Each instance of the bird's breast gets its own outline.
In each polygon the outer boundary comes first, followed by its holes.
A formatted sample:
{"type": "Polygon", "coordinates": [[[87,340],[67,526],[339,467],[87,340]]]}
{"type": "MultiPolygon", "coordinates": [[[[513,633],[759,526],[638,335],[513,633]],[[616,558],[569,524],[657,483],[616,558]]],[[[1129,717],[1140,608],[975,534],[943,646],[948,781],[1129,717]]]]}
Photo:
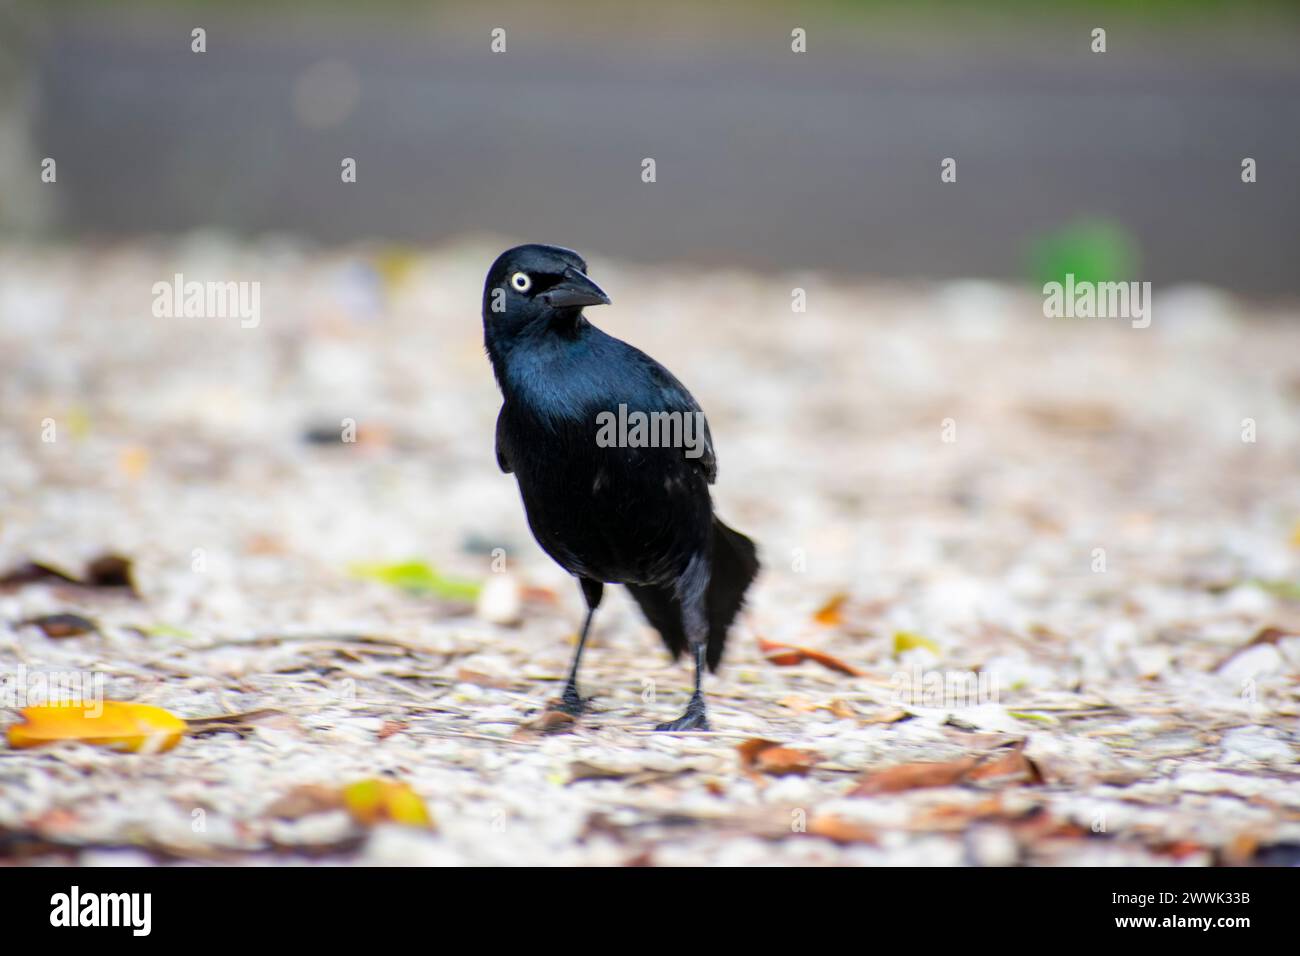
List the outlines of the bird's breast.
{"type": "Polygon", "coordinates": [[[649,583],[672,579],[694,552],[705,545],[711,520],[711,503],[706,482],[669,449],[647,450],[598,447],[593,443],[577,448],[570,441],[541,442],[522,462],[517,454],[512,460],[531,529],[543,549],[571,572],[611,582],[649,583]]]}

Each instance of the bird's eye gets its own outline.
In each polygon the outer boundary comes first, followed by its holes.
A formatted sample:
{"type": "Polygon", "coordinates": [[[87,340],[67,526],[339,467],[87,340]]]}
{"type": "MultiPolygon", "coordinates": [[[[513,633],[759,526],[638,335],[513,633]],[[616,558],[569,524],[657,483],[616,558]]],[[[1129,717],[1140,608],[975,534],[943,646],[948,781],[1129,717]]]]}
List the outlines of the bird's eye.
{"type": "Polygon", "coordinates": [[[511,277],[510,281],[513,288],[517,291],[522,292],[526,292],[531,288],[532,282],[531,278],[526,274],[522,272],[516,272],[511,277]]]}

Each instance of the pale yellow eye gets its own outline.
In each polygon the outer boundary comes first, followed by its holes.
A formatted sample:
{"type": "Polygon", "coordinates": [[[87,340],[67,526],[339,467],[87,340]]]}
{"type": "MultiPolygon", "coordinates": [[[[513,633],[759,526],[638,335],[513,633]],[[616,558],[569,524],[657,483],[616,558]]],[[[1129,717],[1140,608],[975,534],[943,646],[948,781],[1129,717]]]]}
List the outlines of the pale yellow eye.
{"type": "Polygon", "coordinates": [[[519,292],[526,292],[531,288],[532,282],[530,277],[526,274],[522,272],[516,272],[511,277],[510,282],[513,288],[519,292]]]}

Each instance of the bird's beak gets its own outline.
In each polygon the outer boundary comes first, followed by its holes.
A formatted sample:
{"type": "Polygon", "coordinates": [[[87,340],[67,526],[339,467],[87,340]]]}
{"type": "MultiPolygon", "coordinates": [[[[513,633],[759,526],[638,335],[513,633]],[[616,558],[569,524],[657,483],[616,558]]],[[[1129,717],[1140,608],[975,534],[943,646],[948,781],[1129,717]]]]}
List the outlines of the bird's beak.
{"type": "Polygon", "coordinates": [[[595,283],[582,272],[569,267],[565,272],[565,279],[542,294],[538,297],[553,308],[568,308],[592,305],[610,304],[610,299],[595,283]]]}

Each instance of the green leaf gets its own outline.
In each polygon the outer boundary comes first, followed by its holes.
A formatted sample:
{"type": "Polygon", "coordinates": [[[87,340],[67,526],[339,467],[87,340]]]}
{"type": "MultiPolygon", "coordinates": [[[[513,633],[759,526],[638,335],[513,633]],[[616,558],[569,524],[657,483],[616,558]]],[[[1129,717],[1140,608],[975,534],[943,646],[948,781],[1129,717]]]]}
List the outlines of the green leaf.
{"type": "Polygon", "coordinates": [[[1275,596],[1290,600],[1300,600],[1300,583],[1283,580],[1257,580],[1251,582],[1257,587],[1275,596]]]}
{"type": "Polygon", "coordinates": [[[191,638],[195,635],[185,630],[168,624],[156,624],[141,629],[143,634],[150,637],[167,637],[185,639],[191,638]]]}
{"type": "Polygon", "coordinates": [[[434,568],[425,562],[414,559],[396,563],[360,563],[352,565],[351,572],[355,577],[372,580],[416,594],[427,594],[448,600],[471,602],[477,599],[482,586],[478,583],[447,578],[438,573],[434,568]]]}

